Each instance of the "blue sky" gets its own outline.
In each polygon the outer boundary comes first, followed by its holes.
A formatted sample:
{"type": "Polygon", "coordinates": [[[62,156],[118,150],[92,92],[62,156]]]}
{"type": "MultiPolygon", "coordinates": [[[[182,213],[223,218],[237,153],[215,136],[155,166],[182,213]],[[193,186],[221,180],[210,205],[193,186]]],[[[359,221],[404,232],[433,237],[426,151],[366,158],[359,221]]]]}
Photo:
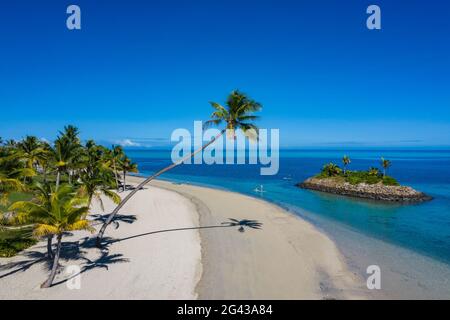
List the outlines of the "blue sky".
{"type": "Polygon", "coordinates": [[[397,146],[450,145],[450,3],[440,0],[350,1],[334,0],[286,1],[244,0],[186,1],[100,0],[46,1],[17,0],[0,6],[0,136],[4,138],[20,138],[29,133],[51,140],[64,125],[70,123],[79,127],[83,137],[108,142],[122,141],[149,146],[163,145],[175,128],[192,128],[194,120],[207,119],[211,112],[208,101],[222,102],[231,90],[239,88],[264,105],[260,126],[266,128],[280,128],[281,146],[397,146]],[[82,30],[70,31],[66,28],[66,7],[71,4],[79,4],[82,14],[82,30]],[[382,30],[367,30],[366,25],[366,9],[371,3],[381,6],[382,30]]]}

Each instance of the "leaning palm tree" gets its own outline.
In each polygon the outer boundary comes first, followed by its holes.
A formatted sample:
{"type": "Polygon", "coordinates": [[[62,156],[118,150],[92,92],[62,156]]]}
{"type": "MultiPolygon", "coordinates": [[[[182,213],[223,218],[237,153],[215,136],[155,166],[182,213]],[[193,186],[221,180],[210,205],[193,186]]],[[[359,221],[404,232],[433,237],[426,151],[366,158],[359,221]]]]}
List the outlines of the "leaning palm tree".
{"type": "Polygon", "coordinates": [[[383,177],[387,177],[386,176],[387,169],[391,166],[391,161],[383,158],[382,156],[381,160],[381,164],[383,168],[383,177]]]}
{"type": "Polygon", "coordinates": [[[145,185],[162,174],[180,165],[190,158],[201,152],[207,147],[212,144],[227,131],[229,137],[234,137],[235,131],[239,129],[250,136],[257,137],[258,133],[258,127],[252,123],[259,117],[252,114],[262,109],[261,104],[251,99],[245,94],[237,90],[235,90],[228,96],[225,107],[215,102],[209,102],[214,109],[210,119],[205,123],[205,127],[219,125],[225,122],[225,127],[212,139],[200,148],[182,158],[178,161],[162,169],[146,179],[142,182],[132,191],[127,195],[108,217],[102,226],[97,237],[97,246],[101,248],[101,241],[107,227],[111,222],[119,211],[129,199],[145,185]]]}
{"type": "Polygon", "coordinates": [[[342,159],[344,169],[343,170],[344,175],[346,172],[347,166],[351,163],[351,159],[346,155],[344,155],[344,157],[342,159]]]}
{"type": "Polygon", "coordinates": [[[62,238],[65,232],[77,230],[88,230],[92,232],[94,229],[90,226],[89,221],[85,219],[89,209],[87,205],[87,199],[79,197],[76,189],[72,185],[65,184],[60,186],[57,190],[51,192],[49,196],[50,200],[50,207],[45,202],[44,204],[31,201],[23,201],[14,203],[9,209],[23,213],[36,223],[34,230],[34,235],[39,237],[52,235],[57,237],[57,245],[50,274],[47,280],[41,286],[41,288],[47,288],[51,286],[56,275],[60,255],[62,238]]]}

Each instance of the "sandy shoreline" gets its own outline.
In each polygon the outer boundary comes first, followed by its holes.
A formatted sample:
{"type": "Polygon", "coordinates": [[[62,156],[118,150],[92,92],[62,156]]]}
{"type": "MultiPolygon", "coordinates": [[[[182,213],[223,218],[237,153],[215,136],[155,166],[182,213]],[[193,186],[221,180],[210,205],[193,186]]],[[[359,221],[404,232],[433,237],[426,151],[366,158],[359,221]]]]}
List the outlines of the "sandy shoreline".
{"type": "Polygon", "coordinates": [[[243,234],[233,228],[213,229],[201,229],[203,274],[197,288],[200,299],[367,299],[365,281],[348,271],[343,259],[335,245],[330,239],[307,222],[268,202],[236,193],[184,184],[175,184],[163,181],[153,181],[151,185],[178,192],[195,203],[200,216],[200,225],[205,226],[218,225],[230,218],[259,220],[263,225],[261,230],[247,229],[243,234]]]}
{"type": "MultiPolygon", "coordinates": [[[[307,222],[270,203],[240,194],[213,189],[161,181],[154,181],[127,203],[121,212],[123,221],[119,221],[119,228],[109,227],[105,235],[115,242],[108,244],[108,251],[101,251],[94,247],[90,234],[78,232],[66,239],[66,259],[61,262],[64,267],[70,264],[82,266],[81,290],[68,290],[65,280],[70,276],[63,269],[55,281],[60,285],[44,290],[39,289],[39,284],[46,278],[48,265],[44,260],[37,261],[45,250],[46,243],[42,242],[13,258],[0,259],[0,299],[165,299],[349,299],[366,297],[365,281],[350,272],[336,246],[330,239],[307,222]],[[245,228],[245,232],[239,232],[237,227],[227,227],[223,224],[228,218],[257,220],[263,224],[261,230],[245,228]],[[70,252],[70,242],[83,243],[80,252],[70,252]],[[136,220],[130,222],[130,216],[135,216],[136,220]]],[[[114,205],[107,201],[105,213],[111,211],[114,205]]],[[[130,183],[138,183],[142,178],[129,177],[130,183]]],[[[100,213],[97,205],[95,212],[100,213]]]]}
{"type": "MultiPolygon", "coordinates": [[[[63,267],[55,280],[56,285],[48,289],[40,289],[39,285],[48,277],[48,264],[45,259],[41,260],[46,249],[46,242],[41,242],[15,257],[7,259],[0,259],[0,299],[196,299],[195,287],[201,275],[201,250],[198,230],[191,230],[180,232],[164,232],[169,229],[198,225],[198,216],[192,203],[176,193],[152,187],[146,187],[134,196],[123,208],[117,230],[112,224],[107,230],[105,240],[116,240],[107,246],[107,250],[96,249],[93,235],[86,232],[74,232],[73,236],[63,238],[64,244],[61,263],[63,267]],[[68,265],[81,266],[81,288],[70,290],[64,280],[71,277],[67,272],[68,265]],[[81,244],[78,251],[75,242],[81,244]]],[[[110,212],[115,207],[111,201],[105,200],[105,212],[110,212]]],[[[97,204],[93,208],[96,213],[102,212],[97,204]]]]}

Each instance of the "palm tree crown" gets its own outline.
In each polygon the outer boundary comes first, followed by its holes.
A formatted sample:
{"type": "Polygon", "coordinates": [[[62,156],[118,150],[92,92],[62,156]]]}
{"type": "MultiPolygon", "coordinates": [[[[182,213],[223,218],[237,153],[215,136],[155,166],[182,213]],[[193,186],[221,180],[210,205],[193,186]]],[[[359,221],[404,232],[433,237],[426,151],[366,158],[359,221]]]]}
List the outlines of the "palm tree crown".
{"type": "Polygon", "coordinates": [[[383,158],[382,156],[381,160],[381,164],[383,168],[383,176],[386,176],[386,172],[387,170],[391,165],[391,161],[383,158]]]}
{"type": "Polygon", "coordinates": [[[348,165],[349,164],[351,163],[351,159],[346,155],[345,154],[343,158],[342,159],[342,160],[344,167],[344,174],[346,173],[346,169],[348,165]]]}
{"type": "Polygon", "coordinates": [[[257,135],[258,129],[256,125],[251,122],[260,118],[252,114],[253,113],[261,110],[261,104],[251,99],[241,92],[236,90],[231,92],[231,93],[227,99],[225,107],[218,103],[214,102],[209,102],[215,110],[211,115],[211,119],[205,122],[205,127],[209,127],[213,125],[219,125],[224,122],[226,123],[226,128],[228,131],[229,137],[234,137],[236,129],[240,129],[245,133],[257,135]]]}

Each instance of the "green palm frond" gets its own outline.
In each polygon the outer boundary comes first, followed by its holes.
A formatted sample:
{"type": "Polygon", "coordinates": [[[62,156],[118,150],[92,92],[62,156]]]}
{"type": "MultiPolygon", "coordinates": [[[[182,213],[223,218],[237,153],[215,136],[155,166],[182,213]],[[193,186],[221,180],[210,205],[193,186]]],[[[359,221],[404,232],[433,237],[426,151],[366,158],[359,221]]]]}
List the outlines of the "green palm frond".
{"type": "Polygon", "coordinates": [[[235,130],[241,130],[252,139],[256,139],[259,133],[258,127],[252,122],[257,120],[260,118],[252,113],[260,111],[262,107],[261,104],[251,99],[245,94],[235,89],[228,97],[226,103],[226,107],[214,102],[209,102],[215,110],[212,114],[210,119],[204,123],[204,128],[208,128],[212,126],[216,126],[226,121],[227,134],[228,138],[235,138],[235,130]]]}
{"type": "Polygon", "coordinates": [[[104,189],[102,191],[105,196],[112,200],[115,204],[119,204],[121,200],[121,197],[115,192],[110,190],[104,189]]]}
{"type": "Polygon", "coordinates": [[[86,230],[92,233],[95,232],[95,228],[93,228],[88,220],[79,220],[69,225],[64,229],[67,231],[86,230]]]}
{"type": "Polygon", "coordinates": [[[33,234],[34,236],[39,237],[45,236],[58,234],[60,231],[58,227],[53,225],[43,224],[37,224],[34,229],[33,234]]]}

